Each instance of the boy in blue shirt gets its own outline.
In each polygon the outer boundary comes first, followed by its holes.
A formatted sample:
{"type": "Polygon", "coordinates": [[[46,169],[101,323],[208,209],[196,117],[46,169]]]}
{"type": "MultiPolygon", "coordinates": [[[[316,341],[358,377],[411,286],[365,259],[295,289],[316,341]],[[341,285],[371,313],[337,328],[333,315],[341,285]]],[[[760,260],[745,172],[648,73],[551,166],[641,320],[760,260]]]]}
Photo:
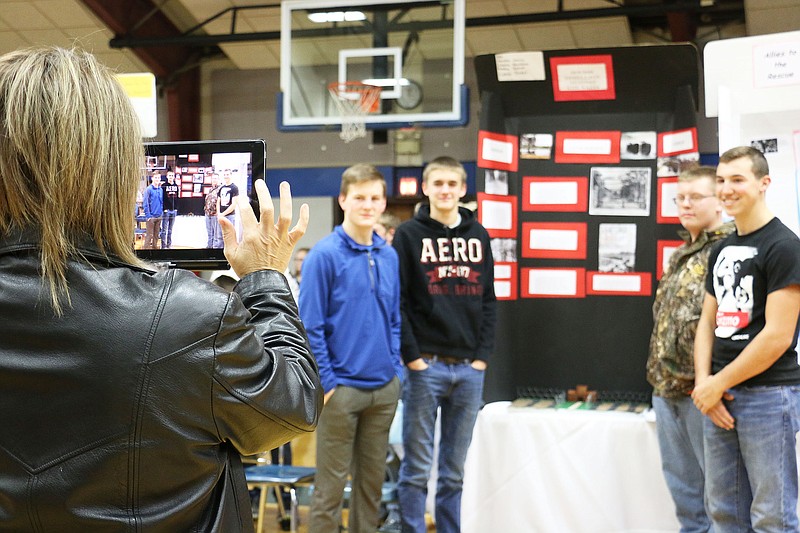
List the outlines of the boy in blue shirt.
{"type": "Polygon", "coordinates": [[[397,253],[372,229],[386,206],[386,183],[379,171],[371,165],[358,164],[344,170],[338,203],[344,212],[344,222],[311,249],[303,263],[303,278],[299,298],[300,313],[307,331],[312,350],[316,357],[325,394],[325,405],[317,431],[317,443],[315,489],[312,497],[309,530],[318,533],[338,533],[341,522],[341,505],[348,474],[353,475],[348,532],[353,533],[375,533],[379,524],[379,511],[389,431],[399,397],[402,366],[400,355],[400,296],[397,253]]]}
{"type": "Polygon", "coordinates": [[[146,230],[145,241],[143,247],[147,249],[153,249],[157,248],[157,241],[159,237],[163,211],[163,192],[161,188],[161,174],[157,172],[152,175],[151,183],[145,190],[143,197],[143,206],[146,222],[146,230]]]}

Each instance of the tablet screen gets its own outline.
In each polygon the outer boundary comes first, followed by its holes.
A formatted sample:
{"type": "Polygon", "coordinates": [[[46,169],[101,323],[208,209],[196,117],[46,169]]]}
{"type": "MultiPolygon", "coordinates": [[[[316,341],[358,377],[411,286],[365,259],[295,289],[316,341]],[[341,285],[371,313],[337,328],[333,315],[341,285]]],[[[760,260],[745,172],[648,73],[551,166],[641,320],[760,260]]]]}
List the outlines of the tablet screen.
{"type": "Polygon", "coordinates": [[[216,270],[228,268],[223,252],[222,236],[216,213],[221,213],[235,225],[239,239],[241,235],[241,223],[236,208],[236,196],[250,197],[254,180],[265,178],[265,142],[261,140],[228,140],[223,141],[190,141],[145,143],[146,155],[135,206],[136,223],[134,231],[134,244],[137,255],[147,260],[193,270],[206,269],[216,270]]]}

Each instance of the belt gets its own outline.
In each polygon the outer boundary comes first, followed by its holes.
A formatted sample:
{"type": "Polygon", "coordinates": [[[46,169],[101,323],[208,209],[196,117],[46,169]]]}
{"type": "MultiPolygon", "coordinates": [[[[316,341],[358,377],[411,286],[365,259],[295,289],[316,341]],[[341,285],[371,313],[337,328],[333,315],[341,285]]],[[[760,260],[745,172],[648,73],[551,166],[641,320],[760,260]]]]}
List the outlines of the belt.
{"type": "Polygon", "coordinates": [[[440,362],[449,365],[471,364],[474,359],[466,358],[461,358],[448,356],[444,356],[435,354],[427,353],[420,353],[421,357],[426,360],[430,362],[440,362]]]}

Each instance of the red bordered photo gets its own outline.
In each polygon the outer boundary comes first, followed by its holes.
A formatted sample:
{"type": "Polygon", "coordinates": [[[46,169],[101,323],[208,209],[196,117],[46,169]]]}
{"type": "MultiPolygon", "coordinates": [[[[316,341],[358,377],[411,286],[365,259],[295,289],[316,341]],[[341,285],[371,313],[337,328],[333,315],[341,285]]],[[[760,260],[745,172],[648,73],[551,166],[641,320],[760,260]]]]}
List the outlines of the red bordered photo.
{"type": "Polygon", "coordinates": [[[576,222],[527,222],[522,224],[522,256],[528,258],[577,259],[586,259],[587,224],[576,222]]]}
{"type": "Polygon", "coordinates": [[[483,193],[477,193],[478,213],[478,220],[486,229],[490,237],[497,238],[515,238],[517,235],[517,196],[512,196],[494,195],[483,193]]]}
{"type": "Polygon", "coordinates": [[[675,203],[675,199],[678,179],[677,177],[658,178],[657,201],[657,208],[656,217],[657,223],[664,224],[679,224],[678,211],[678,207],[675,203]]]}
{"type": "Polygon", "coordinates": [[[658,133],[658,157],[694,152],[698,152],[697,129],[694,127],[685,129],[666,132],[658,133]]]}
{"type": "Polygon", "coordinates": [[[477,166],[492,169],[498,169],[516,172],[518,168],[518,161],[519,153],[517,136],[496,133],[480,130],[478,140],[478,151],[477,166]]]}
{"type": "Polygon", "coordinates": [[[619,273],[592,271],[587,272],[586,293],[592,295],[613,295],[636,296],[650,296],[652,288],[652,274],[639,272],[619,273]]]}
{"type": "Polygon", "coordinates": [[[518,266],[516,262],[496,262],[494,265],[494,281],[495,295],[497,300],[516,300],[518,296],[517,279],[517,268],[518,266]]]}
{"type": "Polygon", "coordinates": [[[562,164],[575,163],[581,164],[598,163],[620,163],[620,145],[621,131],[616,131],[556,131],[555,154],[554,162],[562,164]]]}
{"type": "Polygon", "coordinates": [[[664,271],[668,264],[671,254],[684,243],[680,240],[657,240],[657,260],[656,279],[659,280],[663,277],[664,271]]]}
{"type": "Polygon", "coordinates": [[[613,64],[611,55],[583,55],[581,56],[551,57],[550,62],[551,76],[553,85],[554,101],[612,100],[616,99],[613,64]]]}
{"type": "Polygon", "coordinates": [[[588,177],[523,177],[522,211],[545,212],[586,212],[588,208],[588,177]]]}
{"type": "Polygon", "coordinates": [[[524,298],[584,298],[586,294],[585,287],[585,269],[581,268],[523,268],[521,272],[521,284],[520,295],[524,298]]]}

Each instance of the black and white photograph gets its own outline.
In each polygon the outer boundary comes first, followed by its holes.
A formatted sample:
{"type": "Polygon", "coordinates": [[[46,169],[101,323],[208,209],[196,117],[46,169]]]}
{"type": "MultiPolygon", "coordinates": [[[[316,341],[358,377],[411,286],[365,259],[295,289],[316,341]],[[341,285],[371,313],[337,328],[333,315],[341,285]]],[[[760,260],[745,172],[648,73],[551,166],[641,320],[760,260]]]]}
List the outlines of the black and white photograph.
{"type": "Polygon", "coordinates": [[[657,161],[657,177],[666,177],[677,176],[684,171],[695,167],[699,165],[699,152],[692,152],[690,153],[681,154],[665,157],[659,157],[657,161]]]}
{"type": "Polygon", "coordinates": [[[517,240],[508,238],[492,238],[490,244],[494,261],[495,263],[502,262],[517,262],[517,240]]]}
{"type": "Polygon", "coordinates": [[[508,172],[506,171],[494,169],[485,169],[485,191],[487,194],[502,195],[508,195],[508,172]]]}
{"type": "Polygon", "coordinates": [[[621,224],[605,223],[599,225],[598,252],[598,270],[602,272],[624,273],[635,271],[636,237],[636,224],[621,224]]]}
{"type": "Polygon", "coordinates": [[[765,154],[770,153],[778,153],[778,139],[776,138],[767,139],[753,140],[750,142],[750,146],[757,149],[765,154]]]}
{"type": "Polygon", "coordinates": [[[656,159],[657,135],[655,131],[640,131],[638,132],[622,132],[620,140],[620,158],[628,160],[637,160],[656,159]]]}
{"type": "Polygon", "coordinates": [[[550,159],[553,145],[553,135],[548,133],[525,133],[520,135],[520,159],[550,159]]]}
{"type": "Polygon", "coordinates": [[[650,204],[652,173],[650,168],[644,167],[591,167],[590,174],[589,215],[648,216],[650,212],[650,204]]]}

